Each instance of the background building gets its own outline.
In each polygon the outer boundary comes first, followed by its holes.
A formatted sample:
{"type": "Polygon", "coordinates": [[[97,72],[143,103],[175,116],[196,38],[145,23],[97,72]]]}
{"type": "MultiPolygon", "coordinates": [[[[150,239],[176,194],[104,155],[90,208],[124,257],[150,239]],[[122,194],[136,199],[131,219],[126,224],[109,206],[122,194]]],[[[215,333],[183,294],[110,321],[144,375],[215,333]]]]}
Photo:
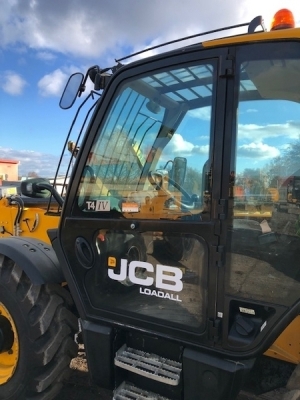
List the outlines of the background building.
{"type": "Polygon", "coordinates": [[[6,159],[0,159],[0,181],[17,181],[18,179],[18,169],[19,161],[6,159]]]}

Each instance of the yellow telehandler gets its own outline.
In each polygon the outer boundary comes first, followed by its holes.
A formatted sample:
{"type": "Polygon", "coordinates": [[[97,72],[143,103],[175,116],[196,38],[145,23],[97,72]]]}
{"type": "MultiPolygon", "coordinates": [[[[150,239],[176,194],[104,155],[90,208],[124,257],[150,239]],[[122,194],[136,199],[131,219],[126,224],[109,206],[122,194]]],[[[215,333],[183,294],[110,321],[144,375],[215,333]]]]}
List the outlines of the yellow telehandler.
{"type": "MultiPolygon", "coordinates": [[[[300,240],[298,215],[276,207],[280,190],[273,182],[283,182],[300,168],[300,159],[295,153],[286,165],[277,165],[280,152],[297,145],[300,109],[300,28],[295,28],[292,12],[284,8],[274,15],[271,31],[266,30],[260,16],[247,23],[218,29],[194,37],[237,31],[236,35],[208,40],[126,63],[121,58],[110,68],[91,67],[85,74],[77,73],[70,77],[60,101],[61,108],[68,109],[85,90],[87,78],[94,82],[94,89],[82,102],[89,107],[77,140],[70,144],[74,121],[65,142],[73,156],[66,174],[69,178],[60,195],[55,185],[41,179],[22,183],[20,201],[16,195],[1,200],[2,207],[8,209],[7,217],[2,217],[0,247],[0,400],[50,400],[58,394],[71,359],[77,354],[74,339],[79,319],[91,378],[97,385],[113,390],[113,399],[234,400],[256,371],[255,382],[257,386],[267,370],[271,381],[275,369],[281,367],[278,378],[297,369],[300,362],[300,240]],[[28,198],[45,200],[46,195],[48,202],[45,211],[41,205],[31,209],[25,205],[28,198]]],[[[271,387],[260,385],[261,392],[271,387]]]]}

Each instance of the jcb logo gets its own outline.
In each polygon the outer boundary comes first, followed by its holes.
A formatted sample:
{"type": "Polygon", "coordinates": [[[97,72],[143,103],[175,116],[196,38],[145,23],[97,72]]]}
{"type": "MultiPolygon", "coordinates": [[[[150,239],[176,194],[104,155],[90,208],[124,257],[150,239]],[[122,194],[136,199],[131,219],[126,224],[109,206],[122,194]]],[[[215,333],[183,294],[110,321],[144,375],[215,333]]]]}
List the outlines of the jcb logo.
{"type": "Polygon", "coordinates": [[[128,263],[126,259],[121,259],[120,273],[115,273],[113,269],[108,269],[108,275],[111,279],[119,281],[124,281],[128,277],[130,281],[134,284],[145,286],[152,286],[155,280],[155,286],[160,289],[175,291],[179,292],[183,289],[182,276],[182,272],[179,268],[156,264],[156,271],[154,271],[154,266],[150,263],[138,261],[131,261],[127,269],[127,265],[128,263]],[[148,276],[141,278],[135,271],[142,268],[151,273],[156,273],[155,278],[148,276]]]}

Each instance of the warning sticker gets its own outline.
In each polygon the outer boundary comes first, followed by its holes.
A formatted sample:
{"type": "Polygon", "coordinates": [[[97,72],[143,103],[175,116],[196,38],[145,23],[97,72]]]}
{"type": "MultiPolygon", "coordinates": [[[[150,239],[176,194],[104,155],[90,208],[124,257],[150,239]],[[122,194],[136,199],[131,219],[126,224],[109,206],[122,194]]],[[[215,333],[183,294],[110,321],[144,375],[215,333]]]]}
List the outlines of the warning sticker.
{"type": "Polygon", "coordinates": [[[139,207],[137,203],[131,202],[125,202],[127,203],[122,203],[122,212],[139,212],[139,207]]]}

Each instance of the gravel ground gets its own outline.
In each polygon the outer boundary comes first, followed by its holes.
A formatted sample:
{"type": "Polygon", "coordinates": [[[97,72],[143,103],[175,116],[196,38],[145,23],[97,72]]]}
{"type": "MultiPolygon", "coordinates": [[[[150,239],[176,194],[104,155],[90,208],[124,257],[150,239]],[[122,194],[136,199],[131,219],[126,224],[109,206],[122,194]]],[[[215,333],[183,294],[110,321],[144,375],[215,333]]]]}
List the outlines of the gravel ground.
{"type": "Polygon", "coordinates": [[[84,351],[79,351],[77,358],[73,359],[70,365],[71,371],[70,377],[65,383],[63,388],[55,400],[84,400],[82,399],[91,400],[112,400],[112,392],[98,387],[98,386],[91,384],[89,377],[88,371],[87,364],[84,351]]]}

